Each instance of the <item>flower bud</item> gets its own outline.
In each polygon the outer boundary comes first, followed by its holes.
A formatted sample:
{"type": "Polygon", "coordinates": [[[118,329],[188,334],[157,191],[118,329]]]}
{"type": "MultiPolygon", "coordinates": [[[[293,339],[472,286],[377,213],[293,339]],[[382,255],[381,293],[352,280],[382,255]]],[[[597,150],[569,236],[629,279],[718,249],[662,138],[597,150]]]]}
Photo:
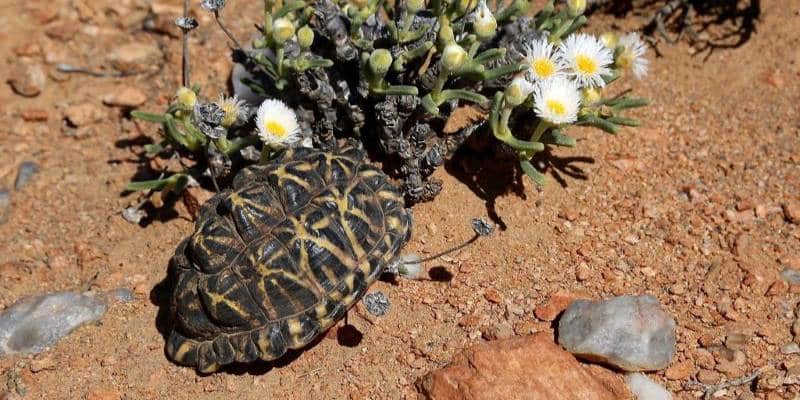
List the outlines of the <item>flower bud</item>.
{"type": "Polygon", "coordinates": [[[292,21],[286,18],[279,18],[273,22],[273,38],[278,44],[282,44],[289,40],[294,36],[295,32],[295,27],[292,21]]]}
{"type": "Polygon", "coordinates": [[[488,39],[494,36],[497,28],[497,22],[491,11],[486,4],[485,0],[481,0],[476,11],[474,23],[473,24],[475,32],[478,38],[483,40],[488,39]]]}
{"type": "Polygon", "coordinates": [[[601,98],[602,94],[600,90],[596,88],[590,88],[583,89],[581,96],[581,101],[584,106],[590,106],[596,104],[601,98]]]}
{"type": "Polygon", "coordinates": [[[192,110],[197,100],[197,95],[192,89],[185,87],[181,87],[176,91],[177,102],[179,107],[184,110],[192,110]]]}
{"type": "Polygon", "coordinates": [[[443,46],[447,46],[449,44],[455,42],[455,37],[452,28],[448,25],[441,26],[438,39],[443,46]]]}
{"type": "Polygon", "coordinates": [[[379,77],[383,77],[388,71],[392,64],[393,60],[391,53],[386,49],[375,49],[371,54],[369,58],[369,64],[370,68],[375,75],[379,77]]]}
{"type": "Polygon", "coordinates": [[[310,48],[314,40],[314,33],[312,29],[307,25],[302,26],[297,32],[298,44],[302,49],[306,49],[310,48]]]}
{"type": "Polygon", "coordinates": [[[507,104],[514,107],[518,106],[525,102],[526,100],[534,90],[534,85],[526,79],[522,77],[516,77],[512,81],[506,89],[504,93],[504,99],[507,104]]]}
{"type": "Polygon", "coordinates": [[[567,5],[570,16],[575,17],[581,15],[585,12],[587,4],[587,0],[566,0],[567,5]]]}
{"type": "Polygon", "coordinates": [[[614,50],[616,47],[619,41],[618,37],[615,33],[611,32],[606,32],[601,34],[599,38],[602,43],[609,49],[614,50]]]}
{"type": "Polygon", "coordinates": [[[442,59],[441,59],[443,67],[448,71],[455,71],[462,67],[467,60],[468,54],[462,47],[454,42],[453,42],[445,47],[442,54],[442,59]]]}

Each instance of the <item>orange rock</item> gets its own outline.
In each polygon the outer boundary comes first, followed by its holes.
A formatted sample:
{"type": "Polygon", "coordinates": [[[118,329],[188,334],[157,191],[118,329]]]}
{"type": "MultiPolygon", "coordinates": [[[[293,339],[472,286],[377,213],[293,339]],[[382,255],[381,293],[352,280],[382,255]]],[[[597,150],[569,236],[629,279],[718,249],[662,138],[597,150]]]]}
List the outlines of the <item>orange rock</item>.
{"type": "Polygon", "coordinates": [[[557,345],[545,334],[540,333],[532,335],[476,345],[456,356],[449,366],[426,375],[417,382],[417,387],[423,398],[431,400],[513,399],[546,399],[550,400],[575,399],[589,400],[602,399],[630,399],[631,395],[620,376],[600,368],[586,368],[570,354],[557,345]]]}
{"type": "Polygon", "coordinates": [[[535,316],[540,319],[546,321],[554,321],[558,315],[568,307],[570,303],[577,299],[590,299],[590,297],[583,294],[559,290],[550,295],[550,298],[544,303],[538,306],[534,311],[535,316]]]}

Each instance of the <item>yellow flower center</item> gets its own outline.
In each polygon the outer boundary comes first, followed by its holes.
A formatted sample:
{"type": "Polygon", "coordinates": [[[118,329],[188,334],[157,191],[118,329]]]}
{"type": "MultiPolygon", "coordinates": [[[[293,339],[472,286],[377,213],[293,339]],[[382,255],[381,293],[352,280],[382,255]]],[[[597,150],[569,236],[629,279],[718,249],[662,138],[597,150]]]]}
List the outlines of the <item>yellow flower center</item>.
{"type": "Polygon", "coordinates": [[[556,70],[555,64],[551,60],[544,58],[534,60],[532,63],[531,63],[534,71],[539,77],[543,78],[547,78],[554,74],[556,70]]]}
{"type": "Polygon", "coordinates": [[[269,120],[271,121],[266,121],[265,125],[265,129],[272,134],[280,138],[285,137],[288,133],[285,127],[279,123],[275,121],[269,120]]]}
{"type": "Polygon", "coordinates": [[[632,52],[626,49],[626,50],[622,52],[619,56],[616,61],[617,65],[623,69],[630,69],[633,64],[635,56],[632,52]]]}
{"type": "Polygon", "coordinates": [[[556,100],[551,99],[546,101],[546,104],[549,110],[558,116],[562,116],[566,114],[566,108],[564,104],[556,100]]]}
{"type": "Polygon", "coordinates": [[[221,108],[224,113],[224,117],[221,123],[223,127],[229,127],[235,123],[237,119],[238,115],[238,111],[236,105],[231,102],[224,102],[221,108]]]}
{"type": "Polygon", "coordinates": [[[576,65],[577,70],[582,74],[588,75],[596,73],[598,69],[598,65],[592,58],[582,54],[580,54],[575,57],[576,65]]]}

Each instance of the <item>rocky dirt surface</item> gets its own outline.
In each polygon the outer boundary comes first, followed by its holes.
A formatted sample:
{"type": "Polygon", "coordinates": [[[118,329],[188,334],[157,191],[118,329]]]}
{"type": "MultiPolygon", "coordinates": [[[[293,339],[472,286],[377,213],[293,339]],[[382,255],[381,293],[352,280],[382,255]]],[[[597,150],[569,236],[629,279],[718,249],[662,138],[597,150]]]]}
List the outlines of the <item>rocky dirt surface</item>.
{"type": "MultiPolygon", "coordinates": [[[[193,230],[190,215],[182,204],[134,226],[121,218],[121,210],[140,199],[121,190],[140,168],[141,146],[157,136],[157,127],[129,119],[130,106],[161,111],[180,81],[180,42],[170,20],[180,11],[179,1],[96,0],[4,1],[0,15],[0,77],[0,222],[0,302],[0,309],[25,296],[57,290],[107,290],[124,287],[134,290],[135,301],[115,303],[98,323],[82,327],[41,355],[0,358],[0,398],[9,399],[261,399],[396,399],[417,397],[416,383],[429,372],[446,366],[461,350],[488,340],[539,333],[552,337],[558,312],[573,298],[597,299],[626,294],[653,294],[677,321],[677,353],[669,369],[647,375],[683,399],[699,398],[702,388],[688,383],[716,384],[763,371],[755,383],[718,390],[718,399],[792,399],[799,395],[800,343],[800,285],[787,283],[779,274],[786,268],[800,269],[800,11],[796,0],[764,0],[756,35],[739,47],[699,51],[685,42],[659,46],[662,57],[653,56],[650,78],[626,85],[654,101],[652,106],[636,112],[646,125],[610,136],[591,130],[576,130],[580,146],[552,153],[549,185],[539,191],[525,179],[523,195],[493,192],[442,170],[435,175],[444,180],[444,191],[435,201],[415,206],[416,233],[406,250],[428,255],[471,238],[471,217],[488,217],[490,204],[501,227],[493,236],[429,264],[437,279],[378,283],[371,289],[383,291],[393,302],[387,317],[371,317],[358,305],[345,329],[341,324],[310,349],[278,363],[233,368],[207,377],[168,362],[155,322],[158,308],[153,289],[165,276],[166,264],[179,240],[193,230]],[[58,63],[129,76],[101,77],[57,71],[58,63]],[[24,186],[14,188],[20,164],[32,160],[39,168],[24,186]]],[[[196,13],[201,25],[192,38],[194,78],[212,98],[222,91],[231,66],[225,38],[206,13],[196,13]]],[[[231,1],[224,15],[235,34],[243,40],[258,21],[260,2],[231,1]]],[[[634,15],[624,21],[601,15],[591,19],[590,32],[639,26],[645,17],[634,15]]],[[[726,31],[713,25],[700,36],[716,39],[726,31]]]]}

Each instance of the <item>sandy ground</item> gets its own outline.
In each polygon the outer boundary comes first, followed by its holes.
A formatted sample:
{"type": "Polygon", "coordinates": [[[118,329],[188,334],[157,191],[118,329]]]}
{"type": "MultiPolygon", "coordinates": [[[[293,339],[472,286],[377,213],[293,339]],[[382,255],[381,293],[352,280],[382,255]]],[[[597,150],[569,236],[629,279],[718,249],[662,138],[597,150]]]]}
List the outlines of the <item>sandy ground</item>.
{"type": "MultiPolygon", "coordinates": [[[[624,294],[654,294],[678,322],[678,350],[672,369],[650,375],[682,398],[695,398],[696,393],[683,387],[692,378],[714,383],[739,377],[768,365],[782,372],[800,364],[800,354],[782,354],[781,348],[792,341],[793,310],[800,299],[800,287],[783,284],[777,274],[788,264],[800,269],[800,227],[786,221],[780,205],[800,201],[800,4],[794,0],[765,0],[756,35],[739,47],[698,51],[686,43],[658,45],[663,57],[652,56],[651,74],[646,80],[618,85],[653,99],[653,105],[635,113],[646,125],[611,136],[592,130],[574,130],[580,146],[552,153],[549,185],[539,191],[526,180],[522,196],[510,192],[488,196],[442,169],[435,174],[444,181],[444,190],[436,201],[415,206],[416,230],[407,250],[429,255],[471,237],[470,217],[488,217],[491,203],[502,227],[495,235],[427,266],[452,276],[452,280],[379,282],[371,289],[383,291],[393,302],[388,317],[367,319],[363,310],[349,313],[355,331],[334,332],[308,350],[277,364],[259,364],[204,377],[167,361],[155,322],[158,307],[151,299],[151,291],[162,279],[175,245],[193,229],[183,205],[138,227],[123,220],[119,212],[139,199],[121,191],[138,170],[142,137],[157,137],[156,126],[131,122],[120,109],[103,106],[101,99],[125,86],[139,87],[148,97],[145,109],[160,110],[179,82],[179,40],[140,29],[147,8],[144,1],[17,1],[3,0],[0,14],[0,76],[10,76],[21,61],[41,65],[48,77],[41,94],[31,99],[14,94],[8,84],[0,85],[0,186],[11,188],[20,162],[34,160],[42,169],[27,187],[12,193],[11,215],[0,229],[0,309],[23,296],[57,290],[132,288],[136,301],[114,304],[98,323],[83,327],[42,355],[0,358],[0,386],[36,399],[124,398],[129,399],[199,398],[376,399],[415,398],[414,381],[429,371],[445,365],[459,349],[484,340],[482,332],[506,323],[518,334],[553,330],[550,322],[538,320],[533,311],[558,289],[600,298],[624,294]],[[156,44],[165,54],[152,72],[125,78],[101,78],[55,72],[55,61],[100,68],[117,45],[133,43],[156,44]],[[65,108],[84,103],[94,106],[100,121],[75,130],[64,123],[65,108]]],[[[230,68],[223,36],[205,15],[192,42],[197,62],[193,78],[216,97],[230,68]]],[[[238,36],[246,39],[259,7],[232,2],[225,15],[238,36]]],[[[645,17],[633,15],[622,22],[603,15],[591,19],[590,32],[638,26],[645,17]]],[[[800,388],[785,386],[770,395],[756,391],[755,399],[796,398],[800,388]]],[[[731,388],[722,398],[747,398],[750,388],[731,388]]],[[[724,34],[725,24],[700,33],[713,40],[724,34]]]]}

